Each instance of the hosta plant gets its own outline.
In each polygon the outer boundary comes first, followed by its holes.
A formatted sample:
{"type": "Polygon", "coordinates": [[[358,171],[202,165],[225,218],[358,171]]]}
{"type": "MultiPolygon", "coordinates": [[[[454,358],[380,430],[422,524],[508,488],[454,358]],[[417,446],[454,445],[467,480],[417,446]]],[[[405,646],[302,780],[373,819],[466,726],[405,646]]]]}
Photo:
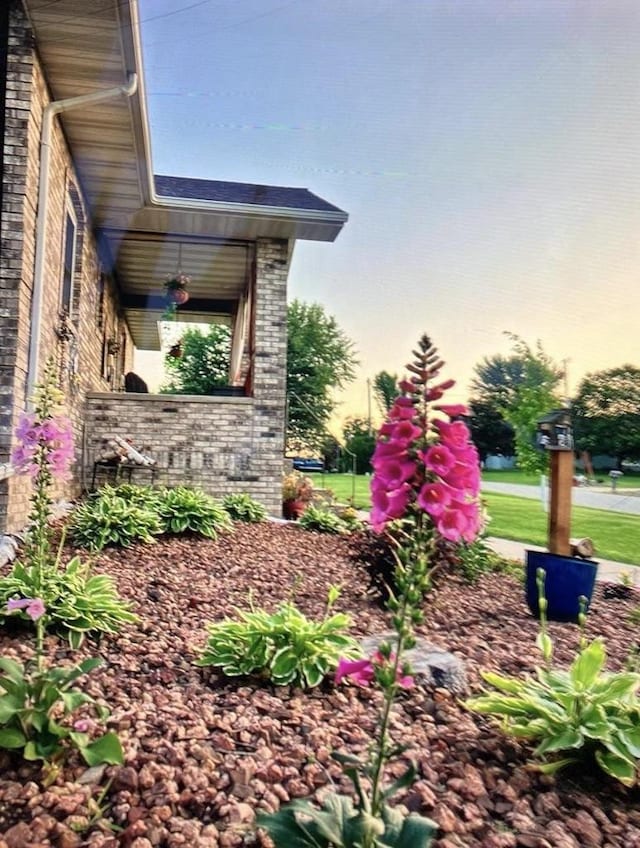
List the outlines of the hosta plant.
{"type": "Polygon", "coordinates": [[[175,534],[194,533],[213,539],[217,538],[219,532],[232,529],[231,519],[221,503],[202,491],[184,487],[163,490],[155,507],[164,533],[175,534]]]}
{"type": "Polygon", "coordinates": [[[73,440],[70,422],[61,413],[62,396],[56,387],[56,369],[53,362],[48,362],[43,383],[37,387],[34,402],[34,412],[22,414],[16,431],[17,445],[12,454],[12,460],[18,472],[33,477],[30,521],[24,547],[19,560],[14,563],[8,574],[0,578],[0,621],[4,621],[3,605],[15,598],[40,598],[49,610],[46,619],[47,625],[66,634],[72,646],[78,646],[87,632],[114,632],[124,623],[135,621],[126,604],[118,596],[111,578],[103,575],[93,575],[90,566],[75,558],[63,566],[61,557],[63,549],[64,534],[56,556],[52,543],[50,491],[54,478],[66,478],[73,455],[73,440]]]}
{"type": "Polygon", "coordinates": [[[533,756],[542,759],[538,766],[544,773],[553,773],[568,765],[583,761],[595,761],[604,772],[630,787],[637,782],[640,753],[640,705],[638,701],[640,674],[629,672],[605,672],[606,654],[603,640],[597,639],[586,645],[584,638],[569,670],[551,667],[552,643],[546,631],[543,572],[538,577],[541,629],[538,640],[546,665],[536,669],[536,676],[522,679],[506,677],[490,672],[482,672],[483,679],[493,689],[467,702],[469,709],[499,718],[504,732],[537,743],[533,756]]]}
{"type": "Polygon", "coordinates": [[[97,492],[91,496],[95,499],[116,496],[123,499],[126,503],[150,510],[154,510],[156,506],[161,490],[148,486],[129,483],[121,483],[116,486],[112,486],[108,484],[101,487],[97,492]]]}
{"type": "Polygon", "coordinates": [[[379,433],[373,459],[371,523],[376,533],[394,529],[386,538],[393,552],[393,588],[388,587],[388,601],[395,633],[394,644],[383,643],[370,659],[340,661],[336,682],[347,679],[358,685],[376,686],[382,693],[383,701],[378,730],[365,757],[337,757],[356,788],[356,802],[331,793],[322,799],[320,808],[305,801],[295,801],[271,815],[259,817],[258,823],[267,830],[278,848],[428,848],[437,827],[433,822],[415,814],[405,817],[388,803],[398,790],[411,784],[416,770],[410,766],[392,786],[384,786],[387,761],[406,749],[390,740],[391,711],[399,690],[409,688],[414,683],[402,653],[416,643],[412,628],[422,620],[421,602],[436,566],[433,561],[439,539],[473,541],[480,527],[478,504],[479,474],[477,453],[470,442],[469,431],[462,421],[450,420],[468,412],[464,407],[441,404],[434,408],[442,415],[434,417],[431,410],[454,381],[436,382],[443,364],[429,338],[423,335],[407,368],[412,377],[399,383],[399,392],[379,433]]]}
{"type": "Polygon", "coordinates": [[[257,523],[266,520],[267,516],[267,511],[265,507],[246,493],[233,493],[225,496],[222,501],[222,505],[229,515],[232,520],[253,523],[257,523]]]}
{"type": "Polygon", "coordinates": [[[312,530],[323,533],[336,534],[349,533],[348,525],[337,515],[331,511],[310,505],[307,508],[300,517],[298,521],[299,526],[307,530],[312,530]]]}
{"type": "Polygon", "coordinates": [[[155,541],[154,537],[163,531],[163,526],[157,513],[153,510],[130,503],[112,491],[110,491],[77,506],[73,511],[68,526],[69,534],[74,544],[92,551],[99,551],[108,546],[127,547],[137,542],[150,543],[155,541]]]}
{"type": "MultiPolygon", "coordinates": [[[[130,604],[119,598],[112,576],[92,573],[91,565],[74,556],[67,564],[48,571],[40,583],[41,598],[47,609],[47,625],[66,636],[74,649],[80,646],[86,634],[95,635],[105,632],[116,633],[124,624],[137,622],[137,616],[130,611],[130,604]]],[[[36,587],[32,570],[17,561],[8,576],[0,578],[0,604],[4,605],[14,597],[35,597],[36,587]]],[[[0,620],[6,617],[0,613],[0,620]]]]}
{"type": "Polygon", "coordinates": [[[291,603],[283,603],[274,614],[259,609],[239,613],[238,619],[213,623],[208,626],[209,637],[201,657],[196,661],[198,666],[215,666],[230,676],[259,674],[277,685],[292,684],[310,688],[319,685],[328,673],[334,672],[342,655],[356,656],[361,652],[356,642],[345,633],[351,620],[344,613],[330,614],[330,609],[338,596],[338,589],[331,587],[326,616],[320,621],[309,620],[291,603]]]}
{"type": "Polygon", "coordinates": [[[79,709],[95,703],[91,697],[73,686],[77,680],[103,663],[100,658],[88,658],[78,664],[66,667],[47,666],[43,654],[43,644],[47,613],[44,603],[38,598],[22,598],[9,601],[6,612],[22,611],[36,623],[36,657],[25,665],[6,657],[0,658],[0,748],[21,753],[25,760],[43,760],[49,781],[55,777],[58,764],[69,748],[76,748],[90,767],[102,763],[123,764],[123,752],[117,735],[111,731],[96,737],[95,731],[106,714],[104,709],[96,710],[98,721],[84,715],[73,721],[73,715],[79,709]]]}

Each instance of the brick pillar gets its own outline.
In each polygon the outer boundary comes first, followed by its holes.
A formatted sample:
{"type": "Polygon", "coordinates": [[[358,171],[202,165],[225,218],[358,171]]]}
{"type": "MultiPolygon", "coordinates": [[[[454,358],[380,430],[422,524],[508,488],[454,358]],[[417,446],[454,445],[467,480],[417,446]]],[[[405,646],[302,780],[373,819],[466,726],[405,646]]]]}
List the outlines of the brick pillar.
{"type": "Polygon", "coordinates": [[[255,405],[255,422],[254,439],[265,478],[274,481],[265,503],[272,514],[280,515],[282,506],[281,485],[283,463],[286,385],[287,315],[286,291],[289,262],[289,244],[287,240],[259,239],[256,246],[256,278],[254,319],[255,347],[253,382],[255,405]]]}

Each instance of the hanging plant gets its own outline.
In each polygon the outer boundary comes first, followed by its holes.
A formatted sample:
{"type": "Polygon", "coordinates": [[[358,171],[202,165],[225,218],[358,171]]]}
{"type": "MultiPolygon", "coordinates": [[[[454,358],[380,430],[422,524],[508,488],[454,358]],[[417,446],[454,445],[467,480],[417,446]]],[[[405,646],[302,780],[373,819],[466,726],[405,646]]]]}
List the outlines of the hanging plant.
{"type": "Polygon", "coordinates": [[[182,342],[181,340],[176,343],[172,345],[168,352],[168,356],[174,359],[180,359],[183,355],[183,351],[182,342]]]}
{"type": "Polygon", "coordinates": [[[178,305],[183,305],[188,301],[190,296],[187,287],[191,281],[189,277],[181,272],[179,272],[168,278],[165,283],[166,297],[169,302],[178,305]]]}

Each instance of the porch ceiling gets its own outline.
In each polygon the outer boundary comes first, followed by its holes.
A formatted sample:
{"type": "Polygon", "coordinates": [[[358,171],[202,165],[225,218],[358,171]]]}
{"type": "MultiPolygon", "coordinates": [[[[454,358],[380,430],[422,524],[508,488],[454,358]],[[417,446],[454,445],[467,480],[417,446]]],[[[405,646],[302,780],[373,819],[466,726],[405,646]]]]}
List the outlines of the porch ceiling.
{"type": "Polygon", "coordinates": [[[165,309],[164,282],[179,271],[189,276],[189,301],[179,308],[179,319],[196,323],[208,323],[235,315],[239,298],[246,292],[250,279],[253,252],[251,244],[239,242],[224,243],[203,239],[140,233],[134,234],[109,231],[106,235],[118,279],[124,278],[127,283],[122,295],[122,303],[136,347],[146,350],[160,350],[158,324],[165,309]]]}

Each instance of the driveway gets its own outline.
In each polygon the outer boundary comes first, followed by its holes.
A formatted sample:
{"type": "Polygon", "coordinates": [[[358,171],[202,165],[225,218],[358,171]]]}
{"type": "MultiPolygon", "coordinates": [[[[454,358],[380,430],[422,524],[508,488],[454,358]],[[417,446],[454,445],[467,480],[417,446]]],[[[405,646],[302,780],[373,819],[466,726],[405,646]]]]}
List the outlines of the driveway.
{"type": "MultiPolygon", "coordinates": [[[[572,487],[572,502],[574,506],[579,506],[624,513],[640,516],[640,490],[624,490],[614,493],[604,488],[572,487]]],[[[482,491],[504,494],[540,500],[541,496],[540,486],[493,482],[482,482],[482,491]]]]}

